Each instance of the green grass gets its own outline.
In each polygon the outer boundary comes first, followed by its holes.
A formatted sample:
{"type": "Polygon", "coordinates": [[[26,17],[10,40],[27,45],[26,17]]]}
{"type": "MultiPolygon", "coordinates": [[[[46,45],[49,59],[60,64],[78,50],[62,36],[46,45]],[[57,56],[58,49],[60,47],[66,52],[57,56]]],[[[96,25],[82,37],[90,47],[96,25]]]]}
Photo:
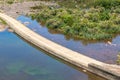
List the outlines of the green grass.
{"type": "MultiPolygon", "coordinates": [[[[78,8],[72,7],[67,7],[63,6],[60,8],[41,7],[43,8],[39,10],[41,11],[40,12],[33,14],[31,14],[31,16],[33,19],[37,19],[39,21],[45,22],[45,24],[49,29],[56,30],[62,33],[62,34],[69,35],[72,37],[75,37],[80,39],[93,40],[104,40],[113,38],[114,35],[120,33],[120,10],[120,5],[119,7],[120,1],[118,0],[104,0],[106,1],[100,0],[93,0],[88,4],[83,4],[88,6],[90,7],[84,8],[85,7],[81,8],[77,7],[78,8]]],[[[78,0],[78,2],[87,3],[84,1],[78,0]]],[[[73,0],[73,4],[74,2],[74,0],[73,0]]],[[[37,8],[39,8],[38,5],[37,8]]],[[[72,1],[71,2],[72,4],[72,1]]]]}

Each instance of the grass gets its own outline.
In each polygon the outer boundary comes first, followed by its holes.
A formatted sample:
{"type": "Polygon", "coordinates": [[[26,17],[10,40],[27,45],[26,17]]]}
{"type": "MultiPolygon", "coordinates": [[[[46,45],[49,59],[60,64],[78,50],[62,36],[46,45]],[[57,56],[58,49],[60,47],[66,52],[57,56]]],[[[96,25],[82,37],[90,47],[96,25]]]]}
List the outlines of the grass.
{"type": "MultiPolygon", "coordinates": [[[[72,7],[65,7],[67,6],[62,4],[60,8],[51,7],[41,6],[37,6],[33,8],[36,9],[40,9],[40,12],[33,14],[31,14],[31,16],[33,19],[37,19],[39,21],[45,22],[45,25],[50,29],[56,30],[62,33],[62,34],[69,35],[72,37],[75,37],[80,39],[93,40],[104,40],[113,38],[114,35],[120,33],[120,5],[119,7],[120,1],[118,0],[93,0],[86,4],[87,0],[81,1],[83,0],[78,0],[78,4],[79,3],[83,3],[85,4],[83,5],[77,5],[77,3],[77,2],[73,2],[76,0],[71,0],[70,2],[75,4],[72,4],[72,7]],[[82,8],[78,6],[82,6],[82,8]],[[76,5],[78,7],[75,7],[76,5]],[[86,5],[85,7],[84,5],[86,5]]],[[[69,2],[68,0],[66,1],[69,2]]],[[[63,2],[65,5],[64,1],[63,2]]],[[[70,4],[69,6],[71,6],[70,4]]]]}
{"type": "Polygon", "coordinates": [[[0,18],[0,23],[5,24],[6,26],[7,23],[3,20],[0,18]]]}

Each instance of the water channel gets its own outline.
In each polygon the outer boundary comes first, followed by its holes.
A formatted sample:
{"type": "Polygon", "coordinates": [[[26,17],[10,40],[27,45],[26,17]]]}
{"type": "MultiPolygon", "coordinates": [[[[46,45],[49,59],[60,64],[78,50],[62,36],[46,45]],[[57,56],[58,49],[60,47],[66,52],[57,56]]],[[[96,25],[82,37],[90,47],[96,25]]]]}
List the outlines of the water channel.
{"type": "Polygon", "coordinates": [[[117,56],[120,51],[120,37],[119,35],[115,37],[112,41],[99,42],[95,41],[88,41],[82,40],[72,39],[68,36],[65,36],[61,34],[56,33],[54,30],[47,29],[46,27],[39,23],[35,20],[31,20],[30,18],[23,16],[19,16],[17,19],[28,27],[32,30],[41,35],[55,42],[68,48],[78,52],[85,55],[93,58],[100,61],[107,63],[112,64],[116,63],[117,56]],[[29,22],[29,24],[25,24],[28,22],[29,22]]]}
{"type": "MultiPolygon", "coordinates": [[[[22,39],[18,36],[13,33],[7,32],[9,31],[3,31],[5,32],[0,32],[0,55],[1,53],[0,60],[0,65],[1,63],[0,70],[0,80],[105,80],[105,79],[91,73],[87,72],[84,70],[71,65],[63,61],[58,59],[53,56],[49,55],[45,52],[39,49],[22,39]]],[[[92,41],[92,43],[84,41],[76,40],[67,38],[63,35],[61,34],[57,34],[54,32],[50,30],[49,30],[45,27],[40,25],[36,20],[32,20],[29,18],[25,16],[20,16],[16,19],[18,20],[34,31],[43,36],[57,43],[76,51],[88,56],[104,62],[111,63],[115,63],[116,58],[117,60],[116,56],[120,50],[119,48],[120,44],[120,36],[117,36],[112,42],[113,45],[108,44],[104,42],[94,43],[92,41]]]]}

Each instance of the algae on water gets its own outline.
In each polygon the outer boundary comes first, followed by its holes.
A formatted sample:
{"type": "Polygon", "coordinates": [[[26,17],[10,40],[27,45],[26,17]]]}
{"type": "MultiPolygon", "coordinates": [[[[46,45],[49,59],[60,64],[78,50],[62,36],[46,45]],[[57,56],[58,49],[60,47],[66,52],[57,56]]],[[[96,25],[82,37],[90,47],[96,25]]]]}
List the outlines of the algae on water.
{"type": "Polygon", "coordinates": [[[24,69],[24,73],[28,74],[29,75],[35,76],[36,75],[47,75],[51,73],[50,71],[44,68],[38,67],[32,66],[34,67],[27,67],[24,69]]]}
{"type": "Polygon", "coordinates": [[[18,62],[16,63],[12,63],[7,65],[6,68],[8,73],[12,74],[16,74],[20,72],[21,70],[22,72],[23,67],[24,69],[25,64],[20,62],[21,63],[18,62]]]}

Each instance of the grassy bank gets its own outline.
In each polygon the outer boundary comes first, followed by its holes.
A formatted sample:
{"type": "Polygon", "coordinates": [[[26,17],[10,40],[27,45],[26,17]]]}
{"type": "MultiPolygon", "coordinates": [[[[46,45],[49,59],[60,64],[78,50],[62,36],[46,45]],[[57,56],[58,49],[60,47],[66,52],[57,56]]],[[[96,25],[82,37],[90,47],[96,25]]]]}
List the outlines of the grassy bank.
{"type": "MultiPolygon", "coordinates": [[[[40,21],[44,22],[46,26],[50,29],[56,30],[62,33],[62,34],[69,35],[72,37],[75,37],[80,39],[93,40],[102,40],[111,39],[115,34],[119,34],[120,32],[120,0],[93,0],[89,2],[86,0],[72,0],[70,5],[68,3],[67,7],[66,4],[65,6],[66,1],[62,1],[63,4],[58,8],[57,6],[57,8],[53,6],[46,6],[42,5],[33,7],[33,9],[40,9],[40,12],[33,14],[31,14],[31,17],[34,19],[38,19],[36,20],[40,21]],[[82,4],[83,2],[84,4],[84,5],[82,4]],[[71,3],[73,5],[71,6],[71,3]],[[79,3],[81,4],[78,4],[79,3]]],[[[61,1],[57,2],[60,3],[60,2],[61,1]]]]}

